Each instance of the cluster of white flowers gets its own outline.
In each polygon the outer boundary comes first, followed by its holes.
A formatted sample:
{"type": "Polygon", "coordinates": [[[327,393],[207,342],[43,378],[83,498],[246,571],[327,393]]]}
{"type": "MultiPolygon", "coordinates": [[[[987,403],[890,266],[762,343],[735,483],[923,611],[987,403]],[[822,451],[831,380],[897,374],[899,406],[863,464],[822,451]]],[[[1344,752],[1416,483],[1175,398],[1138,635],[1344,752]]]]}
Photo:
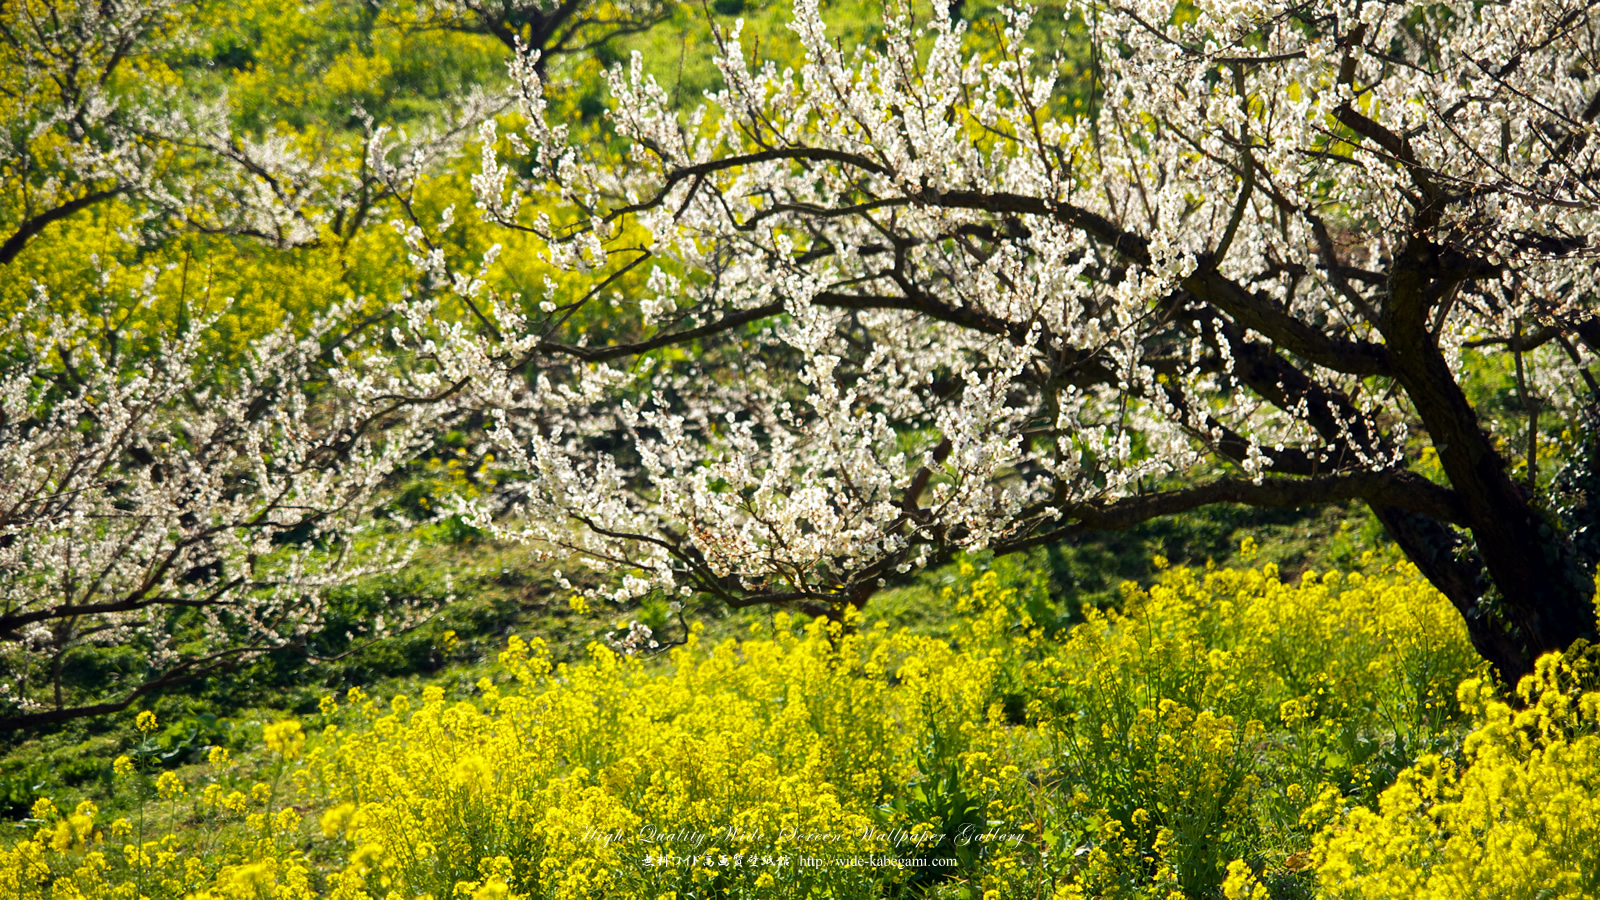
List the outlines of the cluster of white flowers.
{"type": "Polygon", "coordinates": [[[431,439],[434,411],[358,399],[327,384],[334,357],[342,358],[347,385],[367,363],[357,319],[342,307],[312,323],[303,335],[283,330],[255,342],[237,363],[206,354],[202,337],[215,317],[200,318],[176,335],[142,334],[125,319],[107,330],[35,307],[0,333],[8,354],[0,369],[0,655],[8,701],[0,719],[22,724],[69,718],[78,710],[61,702],[58,663],[82,646],[117,645],[144,653],[144,661],[111,686],[106,702],[300,640],[321,624],[325,589],[404,562],[405,547],[358,554],[350,550],[373,525],[372,508],[379,483],[431,439]]]}
{"type": "Polygon", "coordinates": [[[619,640],[613,632],[607,635],[607,641],[612,648],[627,655],[635,655],[646,650],[655,650],[660,648],[660,643],[654,638],[652,628],[637,621],[630,621],[627,632],[619,640]]]}
{"type": "MultiPolygon", "coordinates": [[[[549,118],[539,68],[523,56],[510,67],[526,121],[502,156],[487,138],[475,189],[486,220],[543,234],[552,263],[594,276],[578,293],[549,296],[534,318],[425,338],[446,369],[471,377],[462,401],[490,411],[504,460],[529,474],[511,517],[484,505],[474,520],[632,579],[624,593],[707,591],[733,603],[859,601],[887,576],[961,549],[1018,547],[1220,501],[1285,506],[1356,499],[1480,531],[1482,511],[1405,468],[1413,433],[1432,436],[1453,486],[1484,476],[1472,460],[1495,451],[1451,380],[1465,349],[1507,346],[1517,326],[1549,332],[1525,357],[1539,393],[1575,395],[1594,350],[1571,337],[1591,313],[1598,273],[1586,235],[1600,233],[1595,120],[1600,108],[1600,17],[1584,3],[1534,0],[1490,4],[1225,2],[1178,6],[1164,0],[1078,5],[1097,81],[1087,90],[1068,58],[1039,59],[1030,48],[1031,10],[1010,8],[994,33],[889,6],[880,46],[845,55],[829,38],[816,0],[796,0],[793,25],[805,57],[797,70],[750,62],[739,26],[719,38],[724,87],[687,112],[635,60],[612,71],[610,123],[631,148],[623,162],[592,154],[549,118]],[[566,324],[637,268],[637,326],[599,347],[566,324]],[[530,196],[565,203],[560,220],[524,209],[530,196]]],[[[481,262],[457,289],[485,303],[481,262]]],[[[1508,476],[1477,493],[1513,497],[1508,476]]],[[[437,257],[424,266],[438,276],[461,266],[437,257]]]]}

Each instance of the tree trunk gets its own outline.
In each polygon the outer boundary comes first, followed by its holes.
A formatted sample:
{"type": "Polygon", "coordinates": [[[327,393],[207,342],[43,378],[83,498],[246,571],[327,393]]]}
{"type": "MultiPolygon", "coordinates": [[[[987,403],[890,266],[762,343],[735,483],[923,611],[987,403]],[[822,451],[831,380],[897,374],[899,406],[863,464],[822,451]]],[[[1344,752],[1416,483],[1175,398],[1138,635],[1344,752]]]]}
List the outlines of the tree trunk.
{"type": "Polygon", "coordinates": [[[1434,529],[1390,512],[1374,510],[1419,569],[1462,610],[1474,643],[1509,685],[1532,671],[1534,662],[1543,653],[1564,650],[1578,638],[1595,638],[1594,582],[1558,526],[1535,506],[1530,491],[1510,478],[1505,461],[1483,429],[1428,328],[1426,296],[1442,296],[1437,279],[1413,280],[1420,270],[1436,269],[1437,259],[1425,256],[1433,248],[1412,246],[1406,253],[1414,257],[1398,266],[1391,278],[1390,309],[1399,312],[1388,318],[1383,329],[1395,374],[1428,431],[1448,480],[1464,504],[1479,563],[1493,584],[1468,598],[1467,576],[1474,563],[1453,562],[1456,552],[1440,534],[1449,530],[1434,522],[1434,529]]]}

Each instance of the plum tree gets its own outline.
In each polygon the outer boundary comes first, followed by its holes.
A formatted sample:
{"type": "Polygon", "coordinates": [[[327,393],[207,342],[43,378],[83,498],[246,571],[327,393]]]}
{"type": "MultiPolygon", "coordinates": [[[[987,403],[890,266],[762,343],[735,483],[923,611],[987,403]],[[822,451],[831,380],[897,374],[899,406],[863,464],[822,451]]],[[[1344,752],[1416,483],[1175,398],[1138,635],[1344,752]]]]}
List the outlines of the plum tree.
{"type": "Polygon", "coordinates": [[[792,25],[805,57],[795,68],[753,57],[738,26],[718,38],[724,86],[691,110],[634,63],[612,71],[610,120],[626,160],[553,120],[533,53],[513,66],[526,125],[506,134],[487,124],[476,200],[487,220],[543,238],[551,262],[592,276],[580,289],[553,286],[536,309],[495,286],[492,260],[448,260],[419,225],[407,231],[426,281],[477,310],[478,328],[422,329],[446,369],[472,382],[460,396],[493,418],[505,456],[528,473],[514,515],[481,504],[476,520],[612,572],[614,597],[706,592],[731,604],[861,605],[891,575],[977,548],[1012,551],[1216,503],[1279,507],[1361,500],[1463,616],[1476,647],[1509,678],[1528,672],[1536,655],[1595,633],[1593,559],[1558,517],[1539,458],[1571,451],[1585,439],[1546,433],[1594,402],[1596,263],[1600,23],[1594,2],[1093,2],[1073,4],[1068,38],[1088,55],[1037,54],[1026,7],[979,26],[890,4],[879,44],[848,52],[830,40],[815,0],[798,0],[792,25]],[[569,325],[580,310],[611,303],[630,324],[592,341],[569,325]],[[1474,383],[1497,377],[1513,388],[1492,409],[1474,383]]]}

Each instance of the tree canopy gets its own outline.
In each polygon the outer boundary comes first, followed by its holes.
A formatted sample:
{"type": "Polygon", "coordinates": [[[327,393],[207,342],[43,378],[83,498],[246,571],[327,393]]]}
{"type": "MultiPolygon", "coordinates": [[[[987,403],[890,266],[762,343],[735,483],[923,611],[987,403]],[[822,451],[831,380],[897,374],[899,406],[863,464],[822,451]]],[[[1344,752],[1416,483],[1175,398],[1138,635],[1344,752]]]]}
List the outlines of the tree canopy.
{"type": "MultiPolygon", "coordinates": [[[[1574,422],[1594,402],[1596,173],[1600,78],[1595,7],[1589,3],[1079,4],[1067,24],[1089,58],[1037,52],[1022,7],[974,24],[890,4],[879,42],[848,50],[833,41],[816,2],[796,2],[792,27],[804,56],[791,68],[759,57],[737,25],[718,39],[723,86],[691,109],[634,61],[611,72],[609,119],[629,155],[619,164],[549,114],[534,54],[521,55],[512,70],[527,126],[500,135],[486,129],[476,202],[487,220],[540,238],[557,266],[594,275],[575,289],[553,290],[531,316],[481,275],[484,265],[427,256],[425,231],[410,236],[428,277],[480,311],[486,328],[451,334],[441,356],[497,422],[496,440],[532,477],[510,530],[571,551],[622,575],[618,594],[707,592],[730,603],[861,604],[887,577],[971,549],[1013,550],[1219,502],[1288,507],[1356,499],[1369,505],[1401,548],[1464,614],[1479,650],[1509,676],[1526,672],[1537,654],[1594,633],[1592,546],[1572,540],[1539,476],[1541,410],[1574,422]],[[637,270],[649,275],[623,302],[634,328],[600,346],[563,326],[577,311],[613,300],[618,280],[637,270]],[[1487,370],[1511,371],[1517,397],[1503,417],[1473,401],[1465,384],[1487,370]],[[1067,89],[1088,65],[1087,108],[1067,89]]],[[[1562,450],[1581,468],[1587,431],[1572,429],[1562,450]]]]}

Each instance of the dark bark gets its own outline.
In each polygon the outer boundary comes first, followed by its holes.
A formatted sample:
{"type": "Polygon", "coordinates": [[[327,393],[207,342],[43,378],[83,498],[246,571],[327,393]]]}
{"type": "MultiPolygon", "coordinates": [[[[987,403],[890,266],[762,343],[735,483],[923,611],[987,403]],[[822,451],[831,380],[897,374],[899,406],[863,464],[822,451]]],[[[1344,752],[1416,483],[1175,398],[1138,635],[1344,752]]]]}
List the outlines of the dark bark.
{"type": "Polygon", "coordinates": [[[102,702],[73,706],[62,706],[59,690],[56,696],[56,708],[37,712],[16,714],[0,718],[0,731],[16,731],[46,727],[78,719],[106,715],[125,710],[141,697],[218,672],[237,664],[241,656],[253,653],[262,653],[278,648],[255,647],[236,648],[196,660],[186,662],[139,685],[120,697],[102,702]]]}
{"type": "Polygon", "coordinates": [[[1390,348],[1389,363],[1426,428],[1447,477],[1463,508],[1479,561],[1494,586],[1469,599],[1462,574],[1437,563],[1439,535],[1380,512],[1392,534],[1435,585],[1463,611],[1474,642],[1510,684],[1532,671],[1535,659],[1546,652],[1561,651],[1579,639],[1596,637],[1592,578],[1554,521],[1539,509],[1531,492],[1512,478],[1426,325],[1432,302],[1452,280],[1438,250],[1427,240],[1414,239],[1394,266],[1382,328],[1390,348]]]}
{"type": "Polygon", "coordinates": [[[640,33],[668,16],[672,8],[661,4],[619,14],[612,10],[599,9],[581,0],[564,0],[552,8],[518,7],[511,4],[498,5],[486,3],[470,7],[474,15],[445,26],[458,30],[492,36],[513,52],[520,48],[541,51],[534,67],[542,72],[550,58],[592,50],[623,36],[640,33]]]}
{"type": "Polygon", "coordinates": [[[97,203],[120,194],[122,189],[109,190],[92,191],[35,216],[19,225],[15,232],[0,244],[0,265],[10,264],[30,240],[51,224],[97,203]]]}

